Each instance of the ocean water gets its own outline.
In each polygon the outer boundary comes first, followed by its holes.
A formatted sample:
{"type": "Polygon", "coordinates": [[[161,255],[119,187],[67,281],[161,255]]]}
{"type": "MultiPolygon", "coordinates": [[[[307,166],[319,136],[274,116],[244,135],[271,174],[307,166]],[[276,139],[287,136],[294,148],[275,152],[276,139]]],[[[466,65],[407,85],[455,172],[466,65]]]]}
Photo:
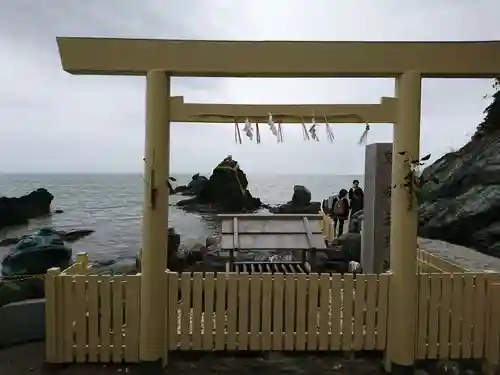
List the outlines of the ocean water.
{"type": "MultiPolygon", "coordinates": [[[[44,226],[50,226],[60,230],[83,229],[92,229],[96,232],[72,245],[74,253],[84,251],[88,253],[92,262],[110,262],[133,261],[140,247],[141,235],[141,221],[143,194],[143,183],[140,175],[70,174],[0,175],[0,196],[19,196],[41,187],[48,189],[54,196],[53,209],[62,209],[64,213],[45,218],[31,220],[29,226],[13,228],[0,232],[0,238],[20,236],[35,231],[44,226]]],[[[254,175],[248,174],[249,188],[253,196],[260,197],[262,201],[268,204],[279,204],[290,200],[293,193],[293,185],[300,184],[305,186],[311,191],[313,200],[321,200],[342,188],[350,188],[353,179],[358,179],[363,183],[363,176],[329,175],[254,175]]],[[[181,236],[181,248],[195,248],[204,243],[206,238],[219,230],[218,222],[214,217],[192,213],[187,213],[172,205],[178,201],[187,197],[170,196],[169,225],[174,227],[181,236]]],[[[187,184],[192,174],[172,175],[177,178],[177,184],[187,184]]],[[[7,250],[0,248],[0,255],[7,250]]]]}

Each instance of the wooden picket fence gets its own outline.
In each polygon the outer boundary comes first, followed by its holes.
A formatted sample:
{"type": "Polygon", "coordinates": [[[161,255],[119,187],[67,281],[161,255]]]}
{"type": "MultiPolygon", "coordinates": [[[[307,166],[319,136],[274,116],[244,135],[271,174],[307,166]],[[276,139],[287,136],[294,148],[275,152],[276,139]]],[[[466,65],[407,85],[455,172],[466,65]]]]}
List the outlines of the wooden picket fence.
{"type": "Polygon", "coordinates": [[[46,357],[48,362],[55,363],[111,362],[118,363],[124,362],[133,363],[139,361],[139,322],[140,300],[140,275],[120,276],[76,275],[59,274],[57,270],[53,269],[47,274],[46,281],[46,357]]]}
{"type": "Polygon", "coordinates": [[[417,359],[459,359],[482,358],[497,362],[500,354],[498,350],[491,350],[500,335],[497,312],[500,300],[494,300],[499,296],[500,286],[494,284],[498,274],[474,273],[445,273],[441,274],[418,274],[418,291],[415,353],[417,359]]]}
{"type": "MultiPolygon", "coordinates": [[[[391,275],[281,274],[185,273],[181,274],[166,272],[165,347],[165,360],[169,351],[335,351],[383,350],[387,349],[388,303],[391,275]]],[[[139,361],[139,319],[140,275],[126,276],[68,275],[51,270],[47,278],[47,361],[58,363],[83,362],[124,362],[133,363],[139,361]]],[[[427,274],[420,273],[418,277],[418,309],[415,338],[416,359],[431,359],[464,358],[487,359],[488,363],[498,364],[500,351],[499,345],[500,329],[500,287],[497,274],[451,273],[427,274]]]]}
{"type": "Polygon", "coordinates": [[[389,275],[360,275],[318,274],[220,274],[206,273],[185,274],[168,273],[169,302],[167,311],[166,338],[169,350],[216,350],[239,351],[243,350],[270,351],[384,350],[386,343],[387,305],[389,275]]]}
{"type": "MultiPolygon", "coordinates": [[[[377,275],[361,274],[231,273],[175,273],[166,271],[165,276],[165,299],[164,362],[170,351],[334,351],[387,350],[388,344],[390,273],[377,275]]],[[[51,269],[46,276],[46,360],[53,363],[90,362],[121,362],[134,363],[139,361],[140,275],[124,276],[107,276],[91,275],[87,254],[78,254],[75,264],[65,270],[51,269]]],[[[418,265],[418,310],[415,335],[415,355],[417,359],[485,359],[490,365],[498,365],[500,358],[500,289],[500,276],[496,272],[472,273],[420,248],[417,253],[418,265]]]]}
{"type": "Polygon", "coordinates": [[[463,267],[448,260],[441,258],[436,255],[429,252],[424,249],[417,249],[417,268],[418,272],[425,273],[466,273],[470,271],[463,267]]]}

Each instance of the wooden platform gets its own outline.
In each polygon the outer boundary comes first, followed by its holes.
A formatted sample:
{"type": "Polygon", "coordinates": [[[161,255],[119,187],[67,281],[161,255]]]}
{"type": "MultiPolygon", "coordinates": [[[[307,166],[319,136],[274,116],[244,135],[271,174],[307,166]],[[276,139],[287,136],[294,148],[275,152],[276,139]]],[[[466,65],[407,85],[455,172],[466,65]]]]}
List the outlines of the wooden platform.
{"type": "Polygon", "coordinates": [[[322,250],[326,248],[322,227],[322,215],[284,214],[224,214],[218,216],[222,222],[222,234],[221,249],[229,252],[230,260],[226,269],[231,272],[268,272],[277,273],[310,272],[309,260],[315,257],[316,250],[322,250]],[[294,259],[290,261],[271,262],[237,261],[237,252],[242,251],[259,251],[290,252],[294,259]]]}

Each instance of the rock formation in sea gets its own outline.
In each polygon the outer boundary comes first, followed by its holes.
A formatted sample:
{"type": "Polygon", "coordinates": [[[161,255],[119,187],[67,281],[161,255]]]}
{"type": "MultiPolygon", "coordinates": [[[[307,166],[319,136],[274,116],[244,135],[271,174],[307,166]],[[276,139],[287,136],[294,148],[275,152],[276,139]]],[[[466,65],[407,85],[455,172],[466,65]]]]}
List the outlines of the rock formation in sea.
{"type": "Polygon", "coordinates": [[[301,185],[295,185],[293,188],[293,195],[291,201],[284,204],[268,208],[272,213],[281,214],[316,214],[320,211],[321,203],[311,201],[311,192],[305,186],[301,185]]]}
{"type": "MultiPolygon", "coordinates": [[[[67,247],[60,240],[68,242],[74,242],[94,232],[93,230],[89,230],[55,231],[50,228],[43,228],[35,236],[32,249],[27,247],[23,250],[18,250],[14,247],[2,258],[2,275],[0,278],[0,306],[9,303],[31,299],[44,297],[44,278],[36,277],[12,278],[13,275],[20,274],[16,271],[22,270],[22,273],[39,275],[46,272],[47,269],[54,267],[66,268],[69,264],[71,255],[71,248],[67,247]],[[46,246],[49,241],[50,245],[46,246]]],[[[0,246],[8,246],[17,244],[22,238],[8,238],[0,241],[0,246]]]]}
{"type": "Polygon", "coordinates": [[[171,189],[172,194],[179,194],[187,196],[196,196],[201,193],[206,184],[208,180],[205,176],[201,176],[198,172],[197,174],[193,175],[191,181],[186,185],[180,185],[175,188],[171,189]]]}
{"type": "Polygon", "coordinates": [[[0,229],[11,226],[22,225],[28,224],[29,219],[45,216],[51,214],[51,204],[54,197],[49,191],[44,188],[40,188],[26,195],[17,198],[15,197],[0,197],[0,229]]]}
{"type": "MultiPolygon", "coordinates": [[[[72,243],[93,233],[94,233],[94,230],[88,229],[74,229],[76,230],[62,231],[55,231],[61,238],[64,242],[72,243]]],[[[11,237],[5,238],[0,240],[0,247],[12,246],[18,243],[22,239],[19,237],[11,237]]]]}
{"type": "Polygon", "coordinates": [[[239,167],[237,162],[230,157],[226,157],[213,171],[208,181],[204,182],[195,197],[180,201],[176,204],[187,211],[200,212],[215,212],[219,213],[224,212],[249,212],[254,211],[262,206],[260,199],[252,197],[248,189],[248,182],[247,177],[243,170],[239,167]]]}
{"type": "MultiPolygon", "coordinates": [[[[167,233],[168,238],[167,251],[167,267],[170,271],[181,272],[186,270],[197,262],[202,260],[203,247],[196,249],[188,249],[182,252],[180,250],[181,239],[180,236],[173,227],[169,227],[167,233]]],[[[142,251],[140,250],[136,258],[136,264],[137,272],[140,272],[142,251]]]]}

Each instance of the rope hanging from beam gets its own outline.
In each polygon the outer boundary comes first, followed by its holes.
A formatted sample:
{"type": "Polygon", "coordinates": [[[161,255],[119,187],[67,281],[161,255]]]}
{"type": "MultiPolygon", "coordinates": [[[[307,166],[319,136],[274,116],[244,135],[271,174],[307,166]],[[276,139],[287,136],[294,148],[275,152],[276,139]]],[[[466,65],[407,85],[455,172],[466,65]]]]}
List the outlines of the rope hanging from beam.
{"type": "Polygon", "coordinates": [[[362,145],[367,143],[368,133],[370,129],[370,126],[367,122],[365,125],[365,129],[360,138],[358,142],[358,144],[362,145]]]}
{"type": "MultiPolygon", "coordinates": [[[[253,116],[255,123],[255,134],[251,122],[250,118],[245,118],[243,130],[244,133],[252,142],[255,136],[256,143],[261,144],[261,135],[259,125],[262,120],[266,119],[272,135],[276,137],[278,143],[283,143],[283,131],[282,126],[283,120],[294,118],[300,120],[302,127],[304,140],[312,140],[319,142],[318,130],[320,125],[316,121],[314,113],[311,117],[311,124],[308,129],[304,117],[290,114],[276,114],[268,113],[268,116],[253,116]]],[[[365,124],[365,128],[361,136],[358,141],[359,146],[367,143],[368,135],[370,128],[370,124],[357,114],[353,113],[341,113],[328,116],[323,116],[327,136],[327,140],[331,143],[336,140],[329,120],[341,118],[355,118],[365,124]]],[[[235,128],[235,143],[242,144],[241,130],[239,126],[238,119],[231,115],[218,113],[204,113],[191,116],[194,121],[197,118],[211,118],[216,117],[224,119],[233,119],[235,128]]]]}
{"type": "Polygon", "coordinates": [[[310,137],[307,128],[305,124],[304,118],[301,115],[302,126],[303,132],[303,136],[304,140],[310,141],[310,137]]]}
{"type": "Polygon", "coordinates": [[[241,144],[242,144],[242,142],[240,130],[239,125],[237,120],[235,119],[234,123],[235,125],[235,142],[241,144]]]}
{"type": "Polygon", "coordinates": [[[278,121],[278,126],[277,130],[278,130],[277,138],[277,142],[279,143],[283,142],[283,134],[281,121],[278,121]]]}
{"type": "Polygon", "coordinates": [[[259,122],[256,122],[255,128],[256,130],[256,140],[257,144],[260,144],[261,142],[260,130],[259,126],[259,122]]]}

